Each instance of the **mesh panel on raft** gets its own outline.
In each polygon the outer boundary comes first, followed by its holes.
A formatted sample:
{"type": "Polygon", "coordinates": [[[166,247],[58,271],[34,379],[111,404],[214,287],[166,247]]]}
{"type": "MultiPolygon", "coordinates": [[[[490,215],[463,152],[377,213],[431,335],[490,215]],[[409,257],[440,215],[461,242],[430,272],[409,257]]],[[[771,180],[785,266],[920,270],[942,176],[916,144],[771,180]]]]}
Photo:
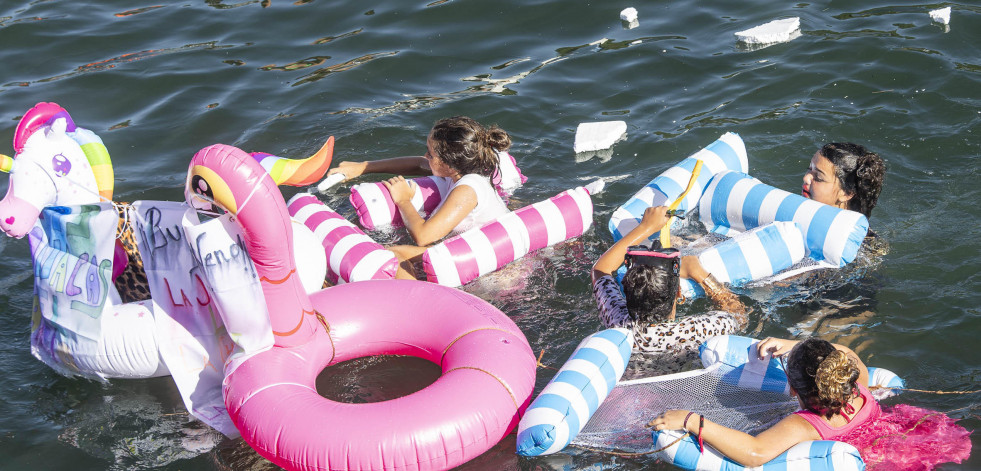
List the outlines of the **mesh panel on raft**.
{"type": "Polygon", "coordinates": [[[622,382],[616,386],[571,444],[580,447],[638,453],[655,451],[650,429],[644,426],[654,417],[665,410],[674,409],[694,410],[716,423],[752,434],[756,434],[768,428],[787,415],[799,410],[798,402],[785,394],[742,388],[728,379],[738,374],[732,366],[716,364],[708,368],[668,375],[622,382]]]}

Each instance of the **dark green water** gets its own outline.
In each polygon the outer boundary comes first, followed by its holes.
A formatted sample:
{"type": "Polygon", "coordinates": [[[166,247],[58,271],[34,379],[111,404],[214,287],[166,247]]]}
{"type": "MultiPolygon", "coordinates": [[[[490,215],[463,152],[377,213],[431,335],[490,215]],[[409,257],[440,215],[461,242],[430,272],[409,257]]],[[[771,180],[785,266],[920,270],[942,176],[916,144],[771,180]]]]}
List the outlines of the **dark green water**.
{"type": "MultiPolygon", "coordinates": [[[[891,246],[879,262],[817,292],[789,296],[766,288],[741,292],[754,308],[750,336],[812,334],[853,347],[871,364],[888,368],[905,378],[909,387],[933,390],[979,389],[981,313],[978,186],[981,146],[981,6],[971,3],[706,1],[623,2],[495,1],[198,1],[140,4],[134,2],[3,1],[0,17],[0,143],[10,143],[18,118],[38,101],[55,101],[68,109],[78,124],[100,133],[114,159],[117,200],[181,200],[187,163],[196,150],[217,142],[294,157],[312,154],[329,134],[337,137],[336,161],[422,154],[426,131],[439,118],[461,114],[504,127],[516,142],[512,151],[530,181],[514,195],[513,207],[535,202],[598,177],[608,178],[607,191],[594,198],[596,225],[582,237],[527,258],[466,288],[499,307],[518,323],[546,364],[560,366],[581,338],[599,328],[587,268],[612,241],[606,227],[611,211],[659,172],[729,130],[744,137],[750,156],[750,174],[796,193],[809,158],[821,143],[832,140],[861,142],[884,156],[890,169],[871,225],[891,246]],[[578,122],[624,119],[629,131],[610,159],[577,159],[571,147],[578,122]],[[775,19],[799,15],[804,35],[789,43],[752,51],[737,46],[732,33],[775,19]],[[949,29],[932,22],[926,11],[945,5],[953,8],[949,29]],[[640,26],[625,30],[618,13],[629,5],[639,9],[640,26]]],[[[1,238],[0,251],[0,469],[265,469],[269,465],[240,441],[225,440],[206,453],[189,452],[180,443],[191,439],[184,408],[169,378],[102,384],[60,377],[29,354],[30,264],[26,241],[1,238]]],[[[576,451],[539,459],[515,458],[513,435],[465,469],[671,469],[648,459],[627,459],[576,451]]],[[[421,367],[411,363],[354,367],[336,387],[339,391],[395,387],[421,367]]],[[[979,396],[907,393],[894,400],[952,413],[967,429],[979,428],[979,396]]],[[[326,196],[328,203],[350,216],[345,188],[326,196]]],[[[965,463],[942,469],[981,469],[981,452],[965,463]]],[[[685,306],[681,314],[705,310],[704,301],[685,306]]],[[[539,370],[537,393],[552,375],[539,370]]]]}

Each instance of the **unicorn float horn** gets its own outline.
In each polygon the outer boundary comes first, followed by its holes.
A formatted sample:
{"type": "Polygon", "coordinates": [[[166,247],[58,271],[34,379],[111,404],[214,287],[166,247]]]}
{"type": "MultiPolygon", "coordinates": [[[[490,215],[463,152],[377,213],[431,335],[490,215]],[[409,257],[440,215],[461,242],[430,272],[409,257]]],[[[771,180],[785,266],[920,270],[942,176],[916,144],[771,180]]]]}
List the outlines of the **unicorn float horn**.
{"type": "Polygon", "coordinates": [[[254,152],[250,154],[266,171],[273,179],[277,185],[308,186],[318,181],[328,169],[332,161],[334,146],[334,137],[330,136],[320,150],[308,158],[302,159],[290,159],[260,152],[254,152]]]}

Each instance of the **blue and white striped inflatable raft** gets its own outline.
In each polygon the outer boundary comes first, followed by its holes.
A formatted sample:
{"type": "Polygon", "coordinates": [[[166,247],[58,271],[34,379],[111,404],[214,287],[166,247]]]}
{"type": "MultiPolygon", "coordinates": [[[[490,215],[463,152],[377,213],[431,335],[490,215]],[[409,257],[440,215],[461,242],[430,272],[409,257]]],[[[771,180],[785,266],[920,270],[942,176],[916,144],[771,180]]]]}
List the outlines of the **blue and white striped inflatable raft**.
{"type": "Polygon", "coordinates": [[[633,341],[632,331],[624,328],[611,328],[592,334],[584,339],[559,371],[527,409],[518,426],[517,453],[528,457],[555,453],[565,448],[580,431],[616,384],[624,372],[630,357],[633,341]]]}
{"type": "MultiPolygon", "coordinates": [[[[702,454],[693,436],[688,436],[675,443],[682,435],[683,431],[661,431],[652,433],[658,458],[685,470],[712,471],[738,471],[745,470],[778,471],[860,471],[865,469],[865,464],[856,448],[843,442],[821,440],[799,443],[761,467],[747,468],[725,457],[707,444],[702,454]]],[[[723,381],[749,391],[771,391],[789,395],[789,386],[781,364],[777,359],[760,360],[756,354],[758,340],[737,336],[721,336],[711,339],[700,347],[701,361],[707,369],[721,364],[727,366],[723,381]]],[[[903,380],[888,370],[869,367],[870,386],[880,386],[874,394],[879,399],[893,395],[894,391],[886,388],[901,388],[905,386],[903,380]]]]}
{"type": "MultiPolygon", "coordinates": [[[[704,163],[692,187],[678,207],[686,211],[698,210],[700,220],[708,231],[732,238],[696,254],[702,265],[721,282],[738,286],[751,281],[763,279],[785,271],[808,257],[814,261],[812,267],[841,267],[854,260],[868,230],[868,219],[862,214],[829,206],[765,184],[746,174],[748,167],[747,153],[742,139],[736,133],[726,133],[713,143],[664,171],[613,212],[608,227],[616,241],[639,223],[647,207],[654,205],[668,205],[681,195],[691,178],[697,160],[704,163]]],[[[688,279],[682,279],[681,290],[686,297],[697,297],[704,294],[700,286],[688,279]]],[[[657,239],[657,233],[649,241],[657,239]]]]}

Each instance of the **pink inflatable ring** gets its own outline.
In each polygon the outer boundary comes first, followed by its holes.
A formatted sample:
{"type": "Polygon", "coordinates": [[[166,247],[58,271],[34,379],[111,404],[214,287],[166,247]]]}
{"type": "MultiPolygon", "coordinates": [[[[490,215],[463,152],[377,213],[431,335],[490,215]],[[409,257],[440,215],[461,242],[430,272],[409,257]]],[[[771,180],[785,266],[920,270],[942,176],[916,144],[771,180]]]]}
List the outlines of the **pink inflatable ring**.
{"type": "Polygon", "coordinates": [[[486,302],[462,291],[424,282],[400,280],[377,280],[351,283],[323,290],[311,296],[314,306],[331,306],[330,334],[300,347],[273,348],[250,359],[225,380],[225,404],[246,441],[264,457],[287,469],[339,469],[382,470],[447,469],[469,461],[493,446],[512,430],[528,405],[535,379],[534,356],[524,336],[510,319],[486,302]],[[320,397],[313,382],[326,365],[370,355],[414,355],[441,366],[443,373],[436,382],[420,391],[394,400],[367,404],[344,404],[320,397]]]}
{"type": "Polygon", "coordinates": [[[225,381],[225,404],[246,441],[265,457],[286,469],[323,470],[331,469],[386,470],[447,469],[471,460],[494,445],[513,429],[529,402],[534,383],[534,356],[526,340],[510,319],[488,303],[461,291],[429,283],[403,280],[373,280],[336,286],[311,295],[314,306],[331,306],[330,334],[297,348],[274,348],[249,359],[225,381]],[[317,394],[314,382],[326,365],[370,355],[412,355],[440,365],[443,375],[423,390],[394,400],[365,404],[336,403],[317,394]]]}
{"type": "MultiPolygon", "coordinates": [[[[292,229],[281,192],[259,164],[240,149],[216,144],[197,152],[190,164],[185,192],[189,202],[220,205],[242,229],[244,246],[254,262],[268,310],[274,345],[246,358],[226,375],[223,385],[224,400],[229,416],[247,443],[273,463],[290,470],[426,470],[452,468],[482,454],[512,430],[529,402],[535,381],[536,359],[524,335],[508,317],[485,301],[455,289],[413,280],[374,280],[340,285],[307,295],[300,284],[291,247],[292,229]],[[365,404],[339,403],[320,396],[314,382],[323,368],[342,361],[372,355],[413,355],[440,365],[442,376],[422,390],[394,400],[365,404]]],[[[232,322],[221,314],[234,338],[248,326],[232,322]]]]}

